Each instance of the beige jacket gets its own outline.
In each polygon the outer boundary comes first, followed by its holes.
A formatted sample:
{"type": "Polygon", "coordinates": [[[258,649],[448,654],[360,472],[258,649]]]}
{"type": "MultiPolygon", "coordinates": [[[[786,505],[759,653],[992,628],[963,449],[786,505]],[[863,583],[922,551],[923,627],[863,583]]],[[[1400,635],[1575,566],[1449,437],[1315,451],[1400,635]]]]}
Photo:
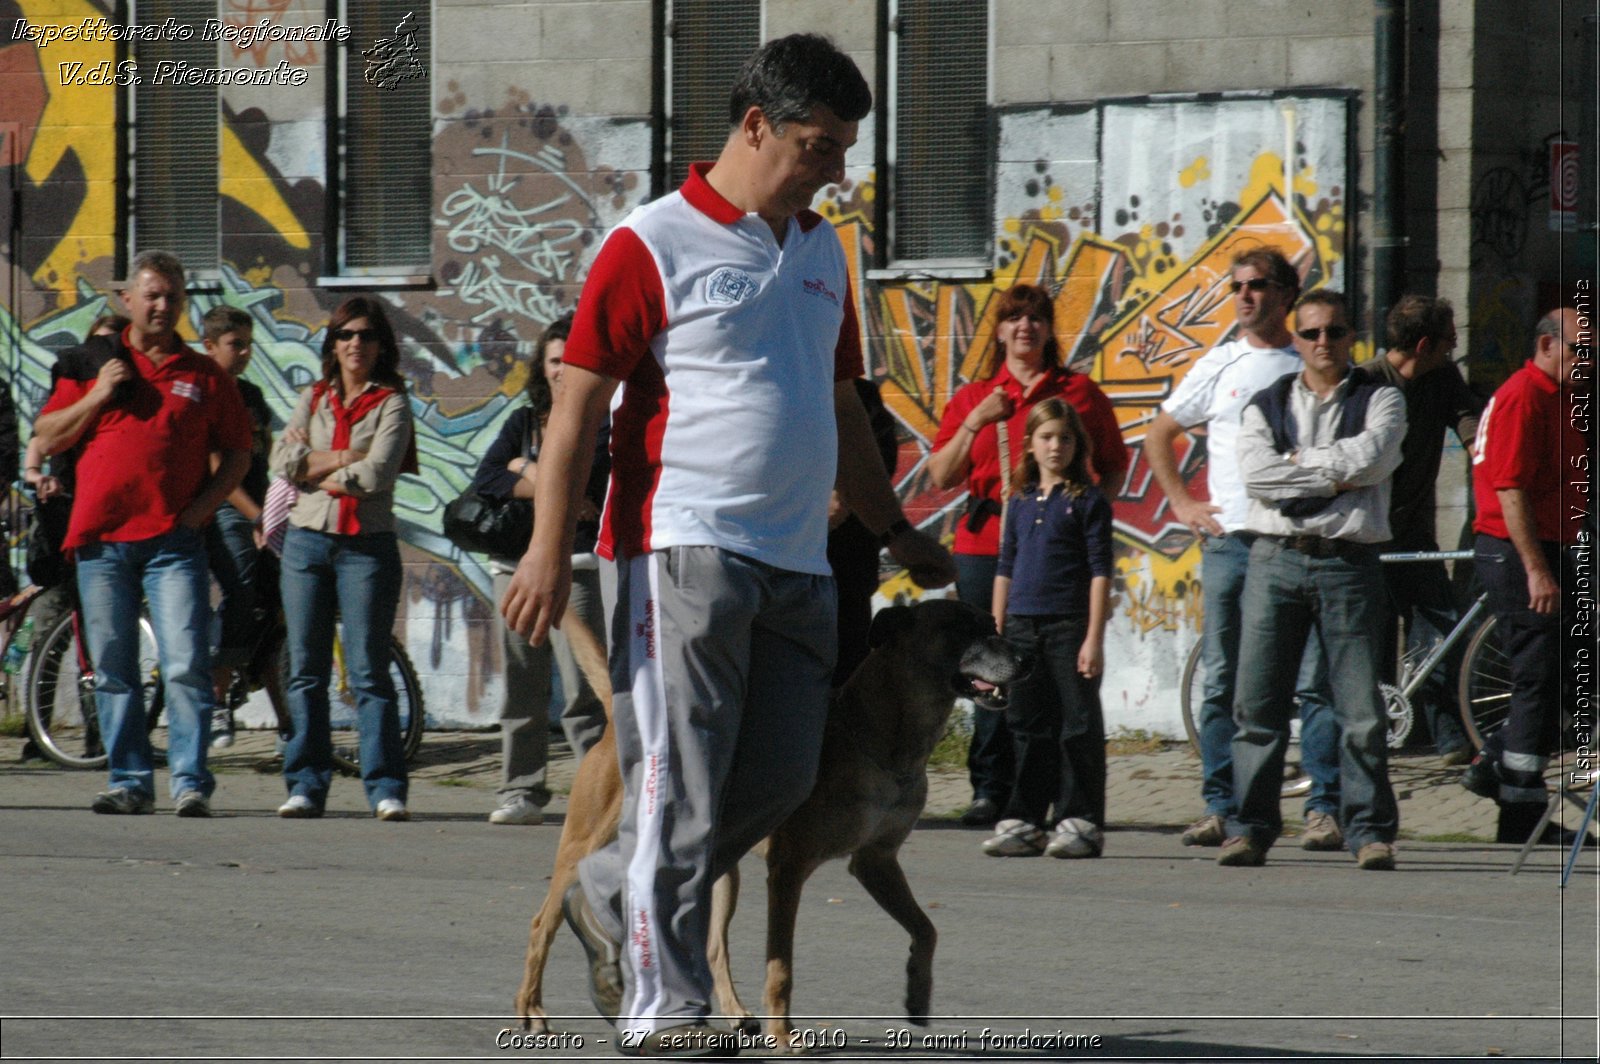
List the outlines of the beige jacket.
{"type": "MultiPolygon", "coordinates": [[[[366,453],[366,457],[330,474],[344,493],[358,498],[357,517],[362,533],[393,532],[396,527],[393,511],[394,489],[414,431],[407,397],[397,393],[388,397],[353,426],[349,449],[366,453]]],[[[338,496],[301,481],[309,452],[334,449],[332,441],[335,425],[329,402],[319,402],[315,415],[310,412],[311,387],[303,390],[285,429],[305,428],[311,445],[290,443],[280,434],[269,459],[271,473],[296,483],[302,491],[288,518],[291,526],[334,534],[338,527],[338,496]]]]}

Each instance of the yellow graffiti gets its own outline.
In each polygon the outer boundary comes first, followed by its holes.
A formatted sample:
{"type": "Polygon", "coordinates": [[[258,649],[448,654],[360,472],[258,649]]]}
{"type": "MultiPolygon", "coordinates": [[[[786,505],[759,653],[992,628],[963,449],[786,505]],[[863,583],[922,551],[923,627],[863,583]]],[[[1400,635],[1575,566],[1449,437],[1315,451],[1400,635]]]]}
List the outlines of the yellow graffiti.
{"type": "Polygon", "coordinates": [[[1190,165],[1179,172],[1178,179],[1180,186],[1184,188],[1191,188],[1201,181],[1209,179],[1211,175],[1208,157],[1199,156],[1190,165]]]}
{"type": "MultiPolygon", "coordinates": [[[[1056,292],[1057,337],[1067,361],[1088,371],[1112,400],[1126,441],[1138,452],[1149,422],[1193,364],[1236,327],[1228,283],[1233,255],[1253,245],[1279,249],[1312,287],[1325,283],[1342,254],[1344,210],[1335,199],[1313,200],[1319,190],[1310,166],[1292,176],[1294,198],[1286,196],[1282,156],[1267,151],[1256,156],[1235,201],[1240,207],[1187,260],[1177,260],[1164,245],[1167,237],[1153,225],[1115,238],[1083,230],[1066,239],[1059,211],[1050,207],[1000,223],[1015,256],[986,283],[960,284],[917,279],[877,287],[869,299],[862,295],[862,264],[873,237],[863,194],[848,209],[829,204],[852,265],[852,275],[886,405],[927,448],[937,433],[946,403],[961,385],[988,376],[995,364],[995,303],[1015,283],[1041,284],[1056,292]]],[[[1197,626],[1201,607],[1196,582],[1200,550],[1171,517],[1144,464],[1138,462],[1119,504],[1118,534],[1122,588],[1118,606],[1141,632],[1197,626]]],[[[926,485],[910,484],[907,508],[947,507],[960,493],[936,493],[926,485]]],[[[1177,175],[1186,188],[1211,177],[1210,161],[1202,155],[1177,175]]],[[[1177,447],[1183,463],[1194,442],[1184,436],[1177,447]]],[[[891,582],[882,589],[886,595],[904,590],[891,582]]]]}
{"type": "MultiPolygon", "coordinates": [[[[115,127],[116,89],[113,85],[62,84],[61,64],[83,64],[72,69],[90,70],[103,62],[115,63],[115,44],[109,41],[57,40],[38,54],[48,100],[41,115],[24,170],[36,185],[48,180],[68,153],[75,154],[83,173],[83,199],[75,216],[61,228],[72,237],[58,242],[39,266],[35,280],[65,295],[72,294],[79,264],[115,255],[116,138],[108,134],[115,127]]],[[[79,0],[18,0],[18,13],[30,23],[76,23],[105,15],[97,5],[79,0]]]]}
{"type": "Polygon", "coordinates": [[[292,247],[303,250],[310,248],[310,235],[283,198],[276,182],[264,169],[230,126],[224,123],[221,131],[220,190],[222,195],[233,199],[262,218],[292,247]]]}

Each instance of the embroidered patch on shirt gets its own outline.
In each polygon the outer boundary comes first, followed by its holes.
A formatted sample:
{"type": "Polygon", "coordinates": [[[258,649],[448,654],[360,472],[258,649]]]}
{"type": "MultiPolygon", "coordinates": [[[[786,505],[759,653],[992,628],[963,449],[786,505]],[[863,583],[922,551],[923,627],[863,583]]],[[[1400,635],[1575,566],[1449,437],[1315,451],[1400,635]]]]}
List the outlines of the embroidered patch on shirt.
{"type": "Polygon", "coordinates": [[[731,267],[724,267],[715,271],[709,278],[707,290],[707,298],[710,302],[723,305],[732,305],[742,302],[755,294],[759,288],[758,283],[746,273],[731,267]]]}
{"type": "Polygon", "coordinates": [[[190,381],[180,380],[173,383],[171,389],[172,394],[196,402],[202,401],[202,393],[198,385],[190,381]]]}

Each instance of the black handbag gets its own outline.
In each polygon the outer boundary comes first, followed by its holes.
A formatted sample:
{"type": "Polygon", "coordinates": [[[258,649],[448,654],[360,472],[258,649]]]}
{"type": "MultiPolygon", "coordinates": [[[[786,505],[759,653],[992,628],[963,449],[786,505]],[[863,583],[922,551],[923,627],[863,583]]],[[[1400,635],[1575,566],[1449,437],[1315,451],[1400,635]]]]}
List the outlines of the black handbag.
{"type": "Polygon", "coordinates": [[[26,550],[26,568],[31,583],[46,588],[53,587],[67,579],[71,573],[71,565],[62,551],[71,509],[71,499],[64,496],[56,496],[46,501],[36,503],[32,511],[26,550]]]}
{"type": "Polygon", "coordinates": [[[529,500],[487,498],[470,489],[446,505],[443,512],[442,532],[449,541],[462,550],[499,557],[518,558],[527,550],[533,528],[533,507],[529,500]]]}
{"type": "MultiPolygon", "coordinates": [[[[470,488],[445,506],[442,518],[442,532],[449,541],[463,551],[507,558],[520,558],[528,548],[533,526],[533,506],[530,500],[513,498],[502,499],[483,496],[470,488]]],[[[533,436],[533,422],[530,417],[527,448],[531,451],[533,436]]]]}

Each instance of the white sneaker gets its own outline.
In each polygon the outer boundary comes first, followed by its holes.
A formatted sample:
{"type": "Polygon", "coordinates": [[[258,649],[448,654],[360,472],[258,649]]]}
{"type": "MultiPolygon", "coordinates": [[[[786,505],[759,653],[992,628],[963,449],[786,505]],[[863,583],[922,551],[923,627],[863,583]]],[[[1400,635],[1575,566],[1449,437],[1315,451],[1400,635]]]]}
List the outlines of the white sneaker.
{"type": "Polygon", "coordinates": [[[277,815],[282,818],[316,818],[321,816],[322,812],[309,797],[302,795],[293,795],[277,809],[277,815]]]}
{"type": "Polygon", "coordinates": [[[381,799],[375,810],[375,815],[378,819],[386,821],[407,821],[411,818],[404,802],[395,798],[381,799]]]}
{"type": "Polygon", "coordinates": [[[523,796],[518,796],[508,800],[489,815],[488,820],[491,824],[504,825],[526,825],[530,826],[542,824],[544,817],[542,809],[523,796]]]}
{"type": "Polygon", "coordinates": [[[982,844],[982,850],[987,855],[1001,857],[1015,857],[1036,856],[1042,854],[1047,846],[1044,832],[1029,822],[1019,819],[1003,819],[996,824],[996,834],[982,844]]]}

